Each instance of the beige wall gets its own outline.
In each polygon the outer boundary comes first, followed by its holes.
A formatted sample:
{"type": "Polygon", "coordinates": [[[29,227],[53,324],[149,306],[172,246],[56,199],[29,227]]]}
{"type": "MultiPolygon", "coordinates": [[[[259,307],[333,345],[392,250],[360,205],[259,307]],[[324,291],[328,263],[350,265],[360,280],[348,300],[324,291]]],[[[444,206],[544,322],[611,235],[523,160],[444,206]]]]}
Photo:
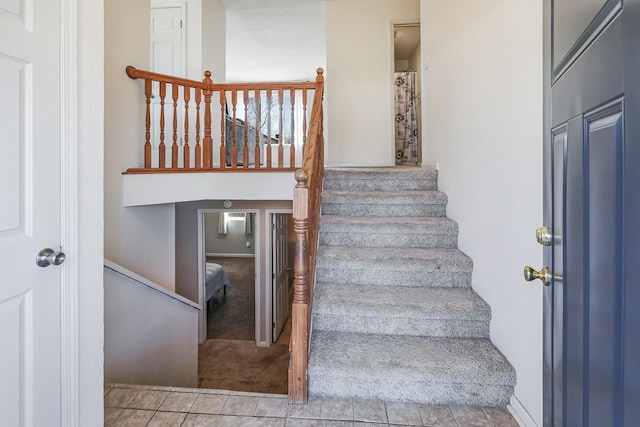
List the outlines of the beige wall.
{"type": "Polygon", "coordinates": [[[327,104],[326,120],[327,160],[328,165],[372,165],[377,166],[394,164],[393,127],[393,106],[392,77],[394,62],[392,55],[392,23],[417,22],[420,18],[420,0],[342,0],[326,2],[327,46],[326,100],[327,104]]]}
{"type": "Polygon", "coordinates": [[[259,2],[239,0],[231,3],[227,11],[226,52],[226,77],[228,81],[265,81],[314,80],[318,66],[324,68],[326,63],[326,42],[325,7],[323,1],[299,0],[259,2]]]}
{"type": "Polygon", "coordinates": [[[105,257],[169,289],[174,290],[174,206],[170,204],[148,207],[124,208],[122,201],[122,172],[128,168],[142,162],[144,134],[144,101],[142,80],[130,80],[125,73],[125,67],[130,64],[142,69],[149,69],[149,36],[150,0],[132,2],[125,0],[111,0],[105,3],[105,114],[104,179],[104,219],[105,257]]]}
{"type": "Polygon", "coordinates": [[[491,339],[515,367],[518,376],[513,404],[524,409],[538,425],[542,425],[542,288],[540,283],[524,283],[522,272],[524,265],[542,266],[542,249],[535,241],[535,231],[542,223],[542,2],[459,0],[455,2],[422,0],[422,55],[428,57],[429,67],[423,74],[423,98],[426,159],[438,163],[440,174],[439,187],[449,195],[448,215],[460,224],[459,248],[474,259],[473,287],[492,307],[491,339]]]}

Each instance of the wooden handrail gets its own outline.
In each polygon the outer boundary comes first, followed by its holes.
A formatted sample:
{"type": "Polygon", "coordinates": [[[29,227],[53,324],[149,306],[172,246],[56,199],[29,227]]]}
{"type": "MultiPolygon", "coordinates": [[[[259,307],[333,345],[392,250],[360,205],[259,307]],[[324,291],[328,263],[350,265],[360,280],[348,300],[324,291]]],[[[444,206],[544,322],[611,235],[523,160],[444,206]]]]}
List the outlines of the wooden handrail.
{"type": "Polygon", "coordinates": [[[324,162],[323,114],[322,101],[324,90],[323,69],[317,69],[316,89],[309,126],[309,132],[306,138],[302,167],[296,171],[295,176],[297,183],[294,189],[293,208],[294,230],[296,234],[294,261],[294,293],[292,309],[292,328],[290,344],[289,386],[289,400],[294,403],[305,403],[308,399],[308,390],[307,375],[311,320],[315,279],[315,270],[318,242],[320,203],[324,162]]]}
{"type": "Polygon", "coordinates": [[[127,65],[126,72],[131,79],[143,79],[146,106],[145,119],[144,166],[128,169],[125,173],[153,173],[232,170],[236,171],[264,169],[271,171],[295,171],[297,159],[302,158],[307,138],[307,102],[309,95],[317,90],[317,82],[272,82],[214,83],[211,79],[211,72],[205,71],[203,81],[198,81],[139,69],[127,65]],[[220,119],[219,127],[213,123],[213,113],[219,109],[220,119]],[[289,154],[285,156],[285,145],[289,154]]]}

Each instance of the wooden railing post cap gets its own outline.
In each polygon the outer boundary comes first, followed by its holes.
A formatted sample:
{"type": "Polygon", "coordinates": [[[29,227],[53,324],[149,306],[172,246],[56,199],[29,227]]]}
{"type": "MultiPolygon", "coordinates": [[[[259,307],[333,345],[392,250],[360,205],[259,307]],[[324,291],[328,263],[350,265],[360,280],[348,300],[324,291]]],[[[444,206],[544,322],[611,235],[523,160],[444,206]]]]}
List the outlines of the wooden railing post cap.
{"type": "Polygon", "coordinates": [[[210,70],[206,70],[204,73],[205,78],[203,80],[204,83],[212,83],[211,75],[211,71],[210,70]]]}
{"type": "Polygon", "coordinates": [[[307,172],[302,169],[297,169],[294,175],[295,179],[297,183],[296,187],[306,187],[307,185],[308,176],[307,172]]]}
{"type": "Polygon", "coordinates": [[[133,79],[137,78],[136,73],[136,68],[130,65],[126,67],[126,73],[129,77],[133,79]]]}
{"type": "Polygon", "coordinates": [[[324,80],[323,74],[324,72],[323,68],[317,68],[317,73],[316,82],[320,82],[324,80]]]}

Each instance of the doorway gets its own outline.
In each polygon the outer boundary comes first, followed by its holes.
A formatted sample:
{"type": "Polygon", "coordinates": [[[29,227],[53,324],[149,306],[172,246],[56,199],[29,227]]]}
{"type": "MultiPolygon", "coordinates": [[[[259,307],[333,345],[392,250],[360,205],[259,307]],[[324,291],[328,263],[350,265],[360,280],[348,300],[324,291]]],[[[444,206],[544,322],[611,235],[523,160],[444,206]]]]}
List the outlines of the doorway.
{"type": "Polygon", "coordinates": [[[421,78],[420,23],[395,23],[393,27],[393,59],[394,57],[392,86],[393,94],[394,148],[396,165],[415,166],[420,166],[422,161],[421,124],[421,78]]]}

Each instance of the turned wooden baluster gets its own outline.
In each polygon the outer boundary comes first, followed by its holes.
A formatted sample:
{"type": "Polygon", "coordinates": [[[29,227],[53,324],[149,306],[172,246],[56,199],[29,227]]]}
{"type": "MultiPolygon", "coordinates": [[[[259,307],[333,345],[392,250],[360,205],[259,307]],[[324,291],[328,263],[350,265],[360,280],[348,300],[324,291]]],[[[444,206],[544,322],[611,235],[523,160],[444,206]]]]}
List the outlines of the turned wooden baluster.
{"type": "Polygon", "coordinates": [[[183,88],[183,96],[185,105],[184,122],[184,135],[183,158],[183,168],[190,168],[190,158],[189,135],[189,106],[191,87],[185,85],[183,88]]]}
{"type": "Polygon", "coordinates": [[[283,168],[283,163],[284,151],[283,141],[285,136],[284,132],[283,107],[283,89],[279,87],[278,92],[278,115],[279,119],[278,124],[279,139],[278,146],[278,168],[283,168]]]}
{"type": "Polygon", "coordinates": [[[144,153],[144,168],[147,169],[151,168],[151,156],[152,148],[150,138],[151,140],[151,111],[152,85],[152,81],[149,79],[145,79],[145,86],[146,108],[145,140],[144,153]]]}
{"type": "Polygon", "coordinates": [[[236,108],[237,100],[237,90],[232,88],[232,134],[231,157],[231,167],[236,170],[237,166],[237,124],[236,120],[237,114],[236,108]]]}
{"type": "Polygon", "coordinates": [[[226,135],[225,128],[226,116],[225,112],[226,102],[226,91],[221,89],[220,94],[220,121],[221,135],[219,151],[220,151],[220,168],[226,168],[226,160],[225,139],[226,135]]]}
{"type": "Polygon", "coordinates": [[[266,117],[267,123],[267,143],[265,144],[266,154],[266,166],[269,170],[272,166],[272,147],[271,140],[272,142],[271,134],[271,130],[272,96],[272,90],[267,88],[267,113],[266,117]]]}
{"type": "Polygon", "coordinates": [[[178,100],[178,93],[179,85],[175,81],[172,85],[173,112],[173,142],[171,151],[172,153],[171,167],[175,170],[178,166],[178,146],[177,142],[178,138],[177,134],[178,120],[177,108],[178,100]]]}
{"type": "Polygon", "coordinates": [[[291,168],[295,167],[295,158],[296,154],[295,141],[295,98],[296,94],[294,89],[292,87],[289,92],[290,101],[291,107],[291,126],[290,130],[291,134],[290,147],[290,160],[289,167],[291,168]]]}
{"type": "Polygon", "coordinates": [[[202,168],[202,148],[200,144],[200,108],[202,92],[201,88],[195,88],[195,93],[196,115],[196,122],[195,129],[196,135],[195,158],[195,168],[198,169],[202,168]]]}
{"type": "Polygon", "coordinates": [[[256,117],[255,122],[256,135],[255,156],[255,168],[258,169],[261,167],[260,139],[262,138],[261,117],[261,90],[258,88],[254,90],[255,110],[256,117]]]}
{"type": "Polygon", "coordinates": [[[203,159],[203,167],[206,169],[212,169],[212,149],[211,126],[211,101],[212,93],[211,86],[213,83],[211,79],[211,72],[207,70],[204,74],[206,76],[203,80],[205,87],[203,90],[205,107],[204,118],[203,159]]]}
{"type": "Polygon", "coordinates": [[[158,150],[159,159],[158,164],[158,168],[165,168],[166,166],[165,137],[165,115],[164,111],[166,91],[166,82],[160,82],[160,142],[158,150]]]}
{"type": "Polygon", "coordinates": [[[248,95],[249,89],[245,88],[243,91],[244,119],[244,134],[243,157],[243,168],[248,168],[249,162],[249,157],[248,136],[249,124],[247,119],[247,115],[248,95]]]}
{"type": "Polygon", "coordinates": [[[308,90],[305,88],[302,93],[303,113],[303,124],[302,122],[303,127],[303,131],[302,135],[303,135],[302,153],[304,153],[304,148],[306,144],[307,132],[307,98],[308,90]]]}
{"type": "Polygon", "coordinates": [[[291,350],[289,376],[289,400],[293,402],[307,403],[307,376],[308,354],[309,320],[308,310],[309,298],[309,258],[307,242],[308,224],[308,202],[307,173],[300,169],[295,172],[296,185],[293,197],[293,213],[294,229],[296,236],[294,266],[294,292],[292,308],[291,350]]]}

